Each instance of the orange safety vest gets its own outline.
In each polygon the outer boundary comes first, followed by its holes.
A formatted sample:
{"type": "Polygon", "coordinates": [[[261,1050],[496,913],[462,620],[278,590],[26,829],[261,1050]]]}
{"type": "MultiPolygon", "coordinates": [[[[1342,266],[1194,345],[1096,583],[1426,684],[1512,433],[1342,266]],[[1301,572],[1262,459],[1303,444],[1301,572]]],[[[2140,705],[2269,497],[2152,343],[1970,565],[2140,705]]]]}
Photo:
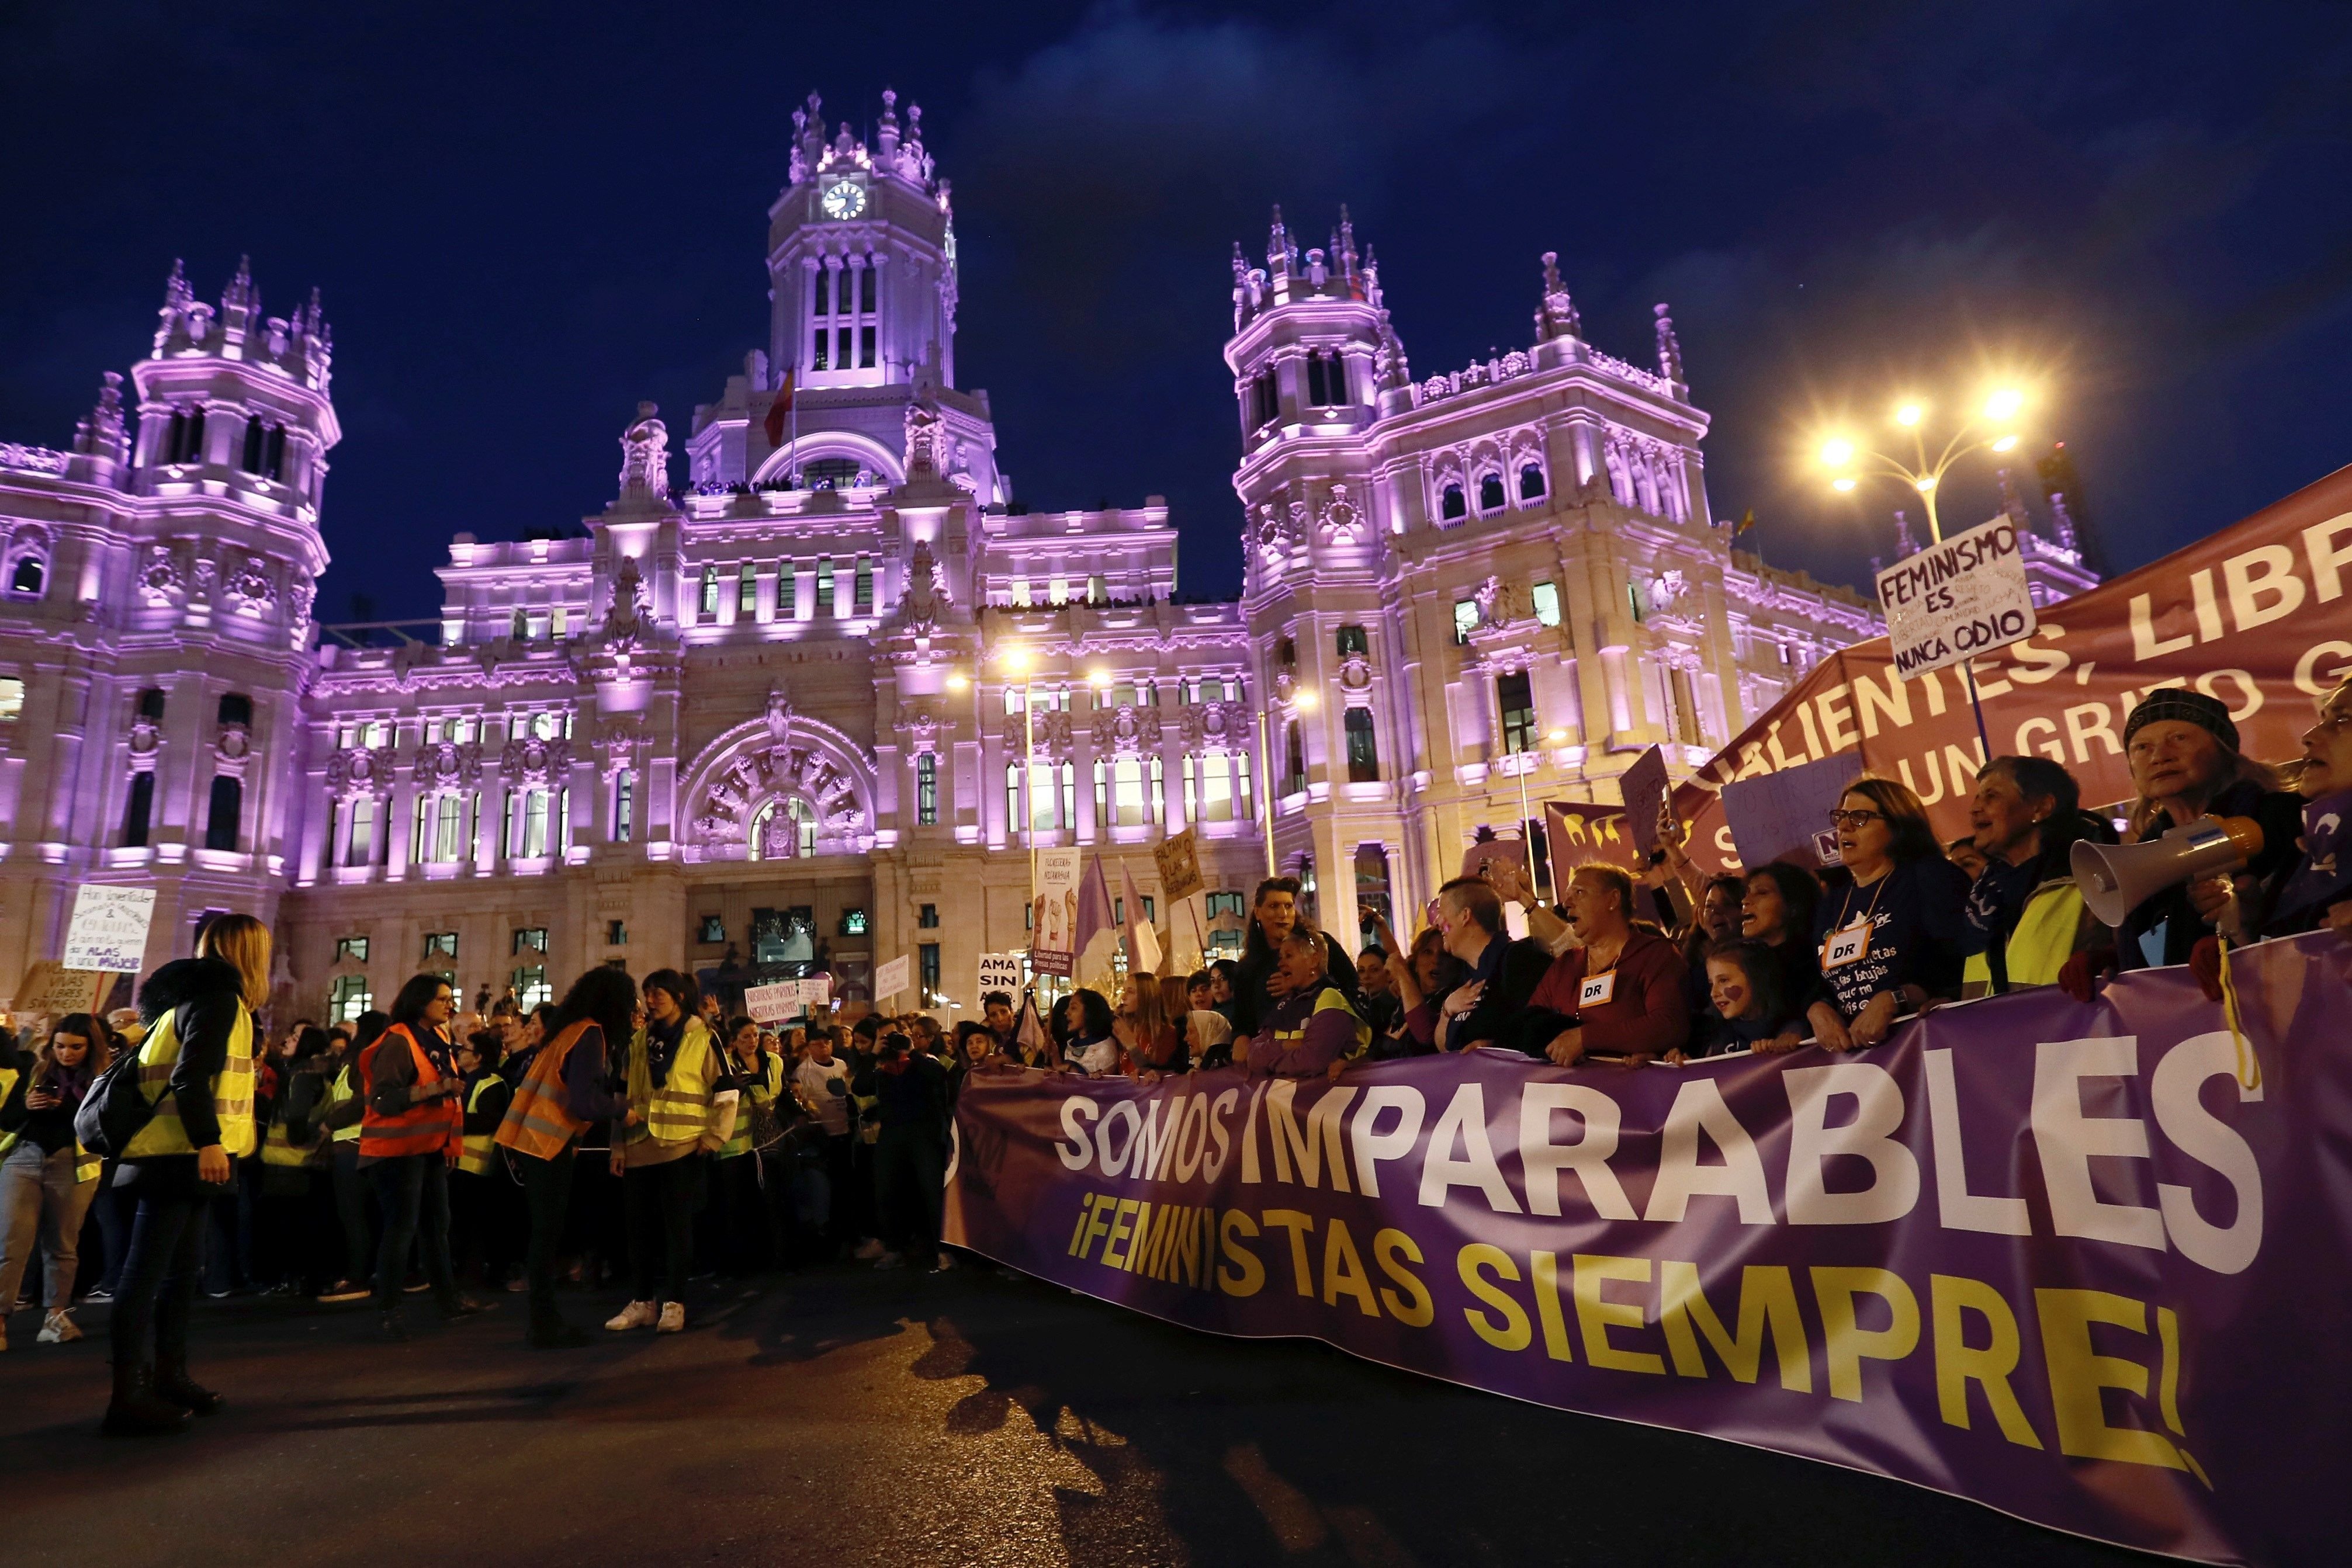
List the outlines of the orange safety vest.
{"type": "Polygon", "coordinates": [[[380,1115],[373,1103],[373,1067],[377,1053],[396,1040],[406,1044],[416,1064],[416,1088],[423,1090],[440,1081],[443,1075],[406,1025],[395,1025],[367,1048],[361,1059],[361,1078],[367,1093],[361,1126],[359,1157],[373,1160],[415,1155],[437,1155],[462,1145],[462,1109],[455,1096],[412,1103],[407,1110],[395,1116],[380,1115]]]}
{"type": "Polygon", "coordinates": [[[553,1160],[568,1144],[591,1127],[591,1123],[575,1120],[567,1110],[563,1074],[569,1055],[590,1024],[585,1019],[567,1027],[538,1051],[515,1090],[494,1141],[520,1154],[544,1160],[553,1160]]]}

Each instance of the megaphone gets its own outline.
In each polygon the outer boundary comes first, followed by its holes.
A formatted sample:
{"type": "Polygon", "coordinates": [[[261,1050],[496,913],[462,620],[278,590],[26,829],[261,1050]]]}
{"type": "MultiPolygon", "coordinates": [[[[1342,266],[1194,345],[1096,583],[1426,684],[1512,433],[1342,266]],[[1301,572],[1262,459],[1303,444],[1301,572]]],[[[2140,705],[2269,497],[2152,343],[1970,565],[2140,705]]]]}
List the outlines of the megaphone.
{"type": "Polygon", "coordinates": [[[2131,845],[2107,845],[2085,840],[2074,842],[2070,852],[2070,869],[2086,904],[2100,923],[2117,926],[2133,908],[2168,886],[2242,866],[2263,851],[2265,837],[2260,825],[2252,818],[2206,816],[2172,830],[2155,841],[2131,845]]]}

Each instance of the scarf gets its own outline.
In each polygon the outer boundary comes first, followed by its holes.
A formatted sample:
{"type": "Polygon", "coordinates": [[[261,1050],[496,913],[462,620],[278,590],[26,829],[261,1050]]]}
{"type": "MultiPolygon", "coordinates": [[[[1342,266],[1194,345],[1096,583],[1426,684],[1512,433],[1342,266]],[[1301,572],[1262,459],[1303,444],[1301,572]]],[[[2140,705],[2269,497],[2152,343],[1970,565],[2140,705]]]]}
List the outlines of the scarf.
{"type": "Polygon", "coordinates": [[[665,1087],[667,1074],[681,1041],[686,1020],[682,1014],[674,1024],[665,1025],[649,1019],[646,1028],[647,1067],[651,1083],[656,1087],[665,1087]]]}

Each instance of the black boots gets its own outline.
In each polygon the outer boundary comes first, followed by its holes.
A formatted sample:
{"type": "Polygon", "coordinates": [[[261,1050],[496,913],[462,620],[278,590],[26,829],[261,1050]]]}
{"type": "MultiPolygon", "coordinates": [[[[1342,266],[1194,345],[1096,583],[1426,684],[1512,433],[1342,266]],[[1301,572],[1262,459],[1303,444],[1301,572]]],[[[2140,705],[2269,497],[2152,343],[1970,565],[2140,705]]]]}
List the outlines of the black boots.
{"type": "Polygon", "coordinates": [[[117,1364],[113,1370],[113,1394],[100,1429],[103,1435],[117,1437],[147,1437],[184,1431],[189,1422],[187,1410],[155,1393],[153,1372],[148,1367],[117,1364]]]}
{"type": "Polygon", "coordinates": [[[217,1413],[226,1402],[222,1396],[195,1383],[188,1375],[184,1361],[160,1359],[152,1378],[152,1391],[163,1399],[199,1417],[217,1413]]]}

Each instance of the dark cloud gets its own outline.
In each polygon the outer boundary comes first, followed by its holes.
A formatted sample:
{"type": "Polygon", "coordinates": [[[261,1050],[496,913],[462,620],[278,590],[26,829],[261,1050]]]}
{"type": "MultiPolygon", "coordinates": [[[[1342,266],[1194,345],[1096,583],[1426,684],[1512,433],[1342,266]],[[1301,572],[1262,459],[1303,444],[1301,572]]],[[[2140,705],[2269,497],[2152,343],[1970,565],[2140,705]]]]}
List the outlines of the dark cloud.
{"type": "MultiPolygon", "coordinates": [[[[1898,390],[1951,401],[2019,365],[2043,381],[2038,438],[2068,440],[2116,559],[2133,564],[2229,521],[2345,460],[2352,330],[2352,19],[2341,6],[2046,4],[1709,4],[1615,11],[1471,3],[1266,7],[1072,4],[954,8],[504,6],[179,7],[15,7],[0,24],[0,141],[16,153],[11,245],[0,252],[0,438],[62,441],[106,369],[143,352],[163,272],[177,254],[208,293],[248,251],[272,306],[326,289],[346,434],[328,491],[329,614],[362,585],[384,611],[428,612],[441,543],[458,528],[495,538],[593,512],[611,492],[619,430],[638,398],[654,397],[680,426],[764,334],[763,214],[783,175],[789,110],[811,85],[862,125],[887,84],[925,104],[928,140],[955,187],[963,265],[960,379],[992,390],[1007,468],[1041,507],[1170,497],[1185,533],[1188,587],[1235,588],[1228,252],[1261,252],[1271,203],[1318,245],[1345,202],[1380,255],[1398,326],[1422,375],[1526,340],[1541,251],[1557,250],[1600,347],[1646,360],[1653,302],[1672,304],[1698,401],[1714,415],[1706,472],[1717,511],[1759,509],[1770,557],[1850,579],[1888,545],[1891,495],[1838,502],[1798,460],[1820,420],[1875,417],[1898,390]]],[[[1983,515],[1991,487],[1981,471],[1951,492],[1950,515],[1983,515]]]]}

